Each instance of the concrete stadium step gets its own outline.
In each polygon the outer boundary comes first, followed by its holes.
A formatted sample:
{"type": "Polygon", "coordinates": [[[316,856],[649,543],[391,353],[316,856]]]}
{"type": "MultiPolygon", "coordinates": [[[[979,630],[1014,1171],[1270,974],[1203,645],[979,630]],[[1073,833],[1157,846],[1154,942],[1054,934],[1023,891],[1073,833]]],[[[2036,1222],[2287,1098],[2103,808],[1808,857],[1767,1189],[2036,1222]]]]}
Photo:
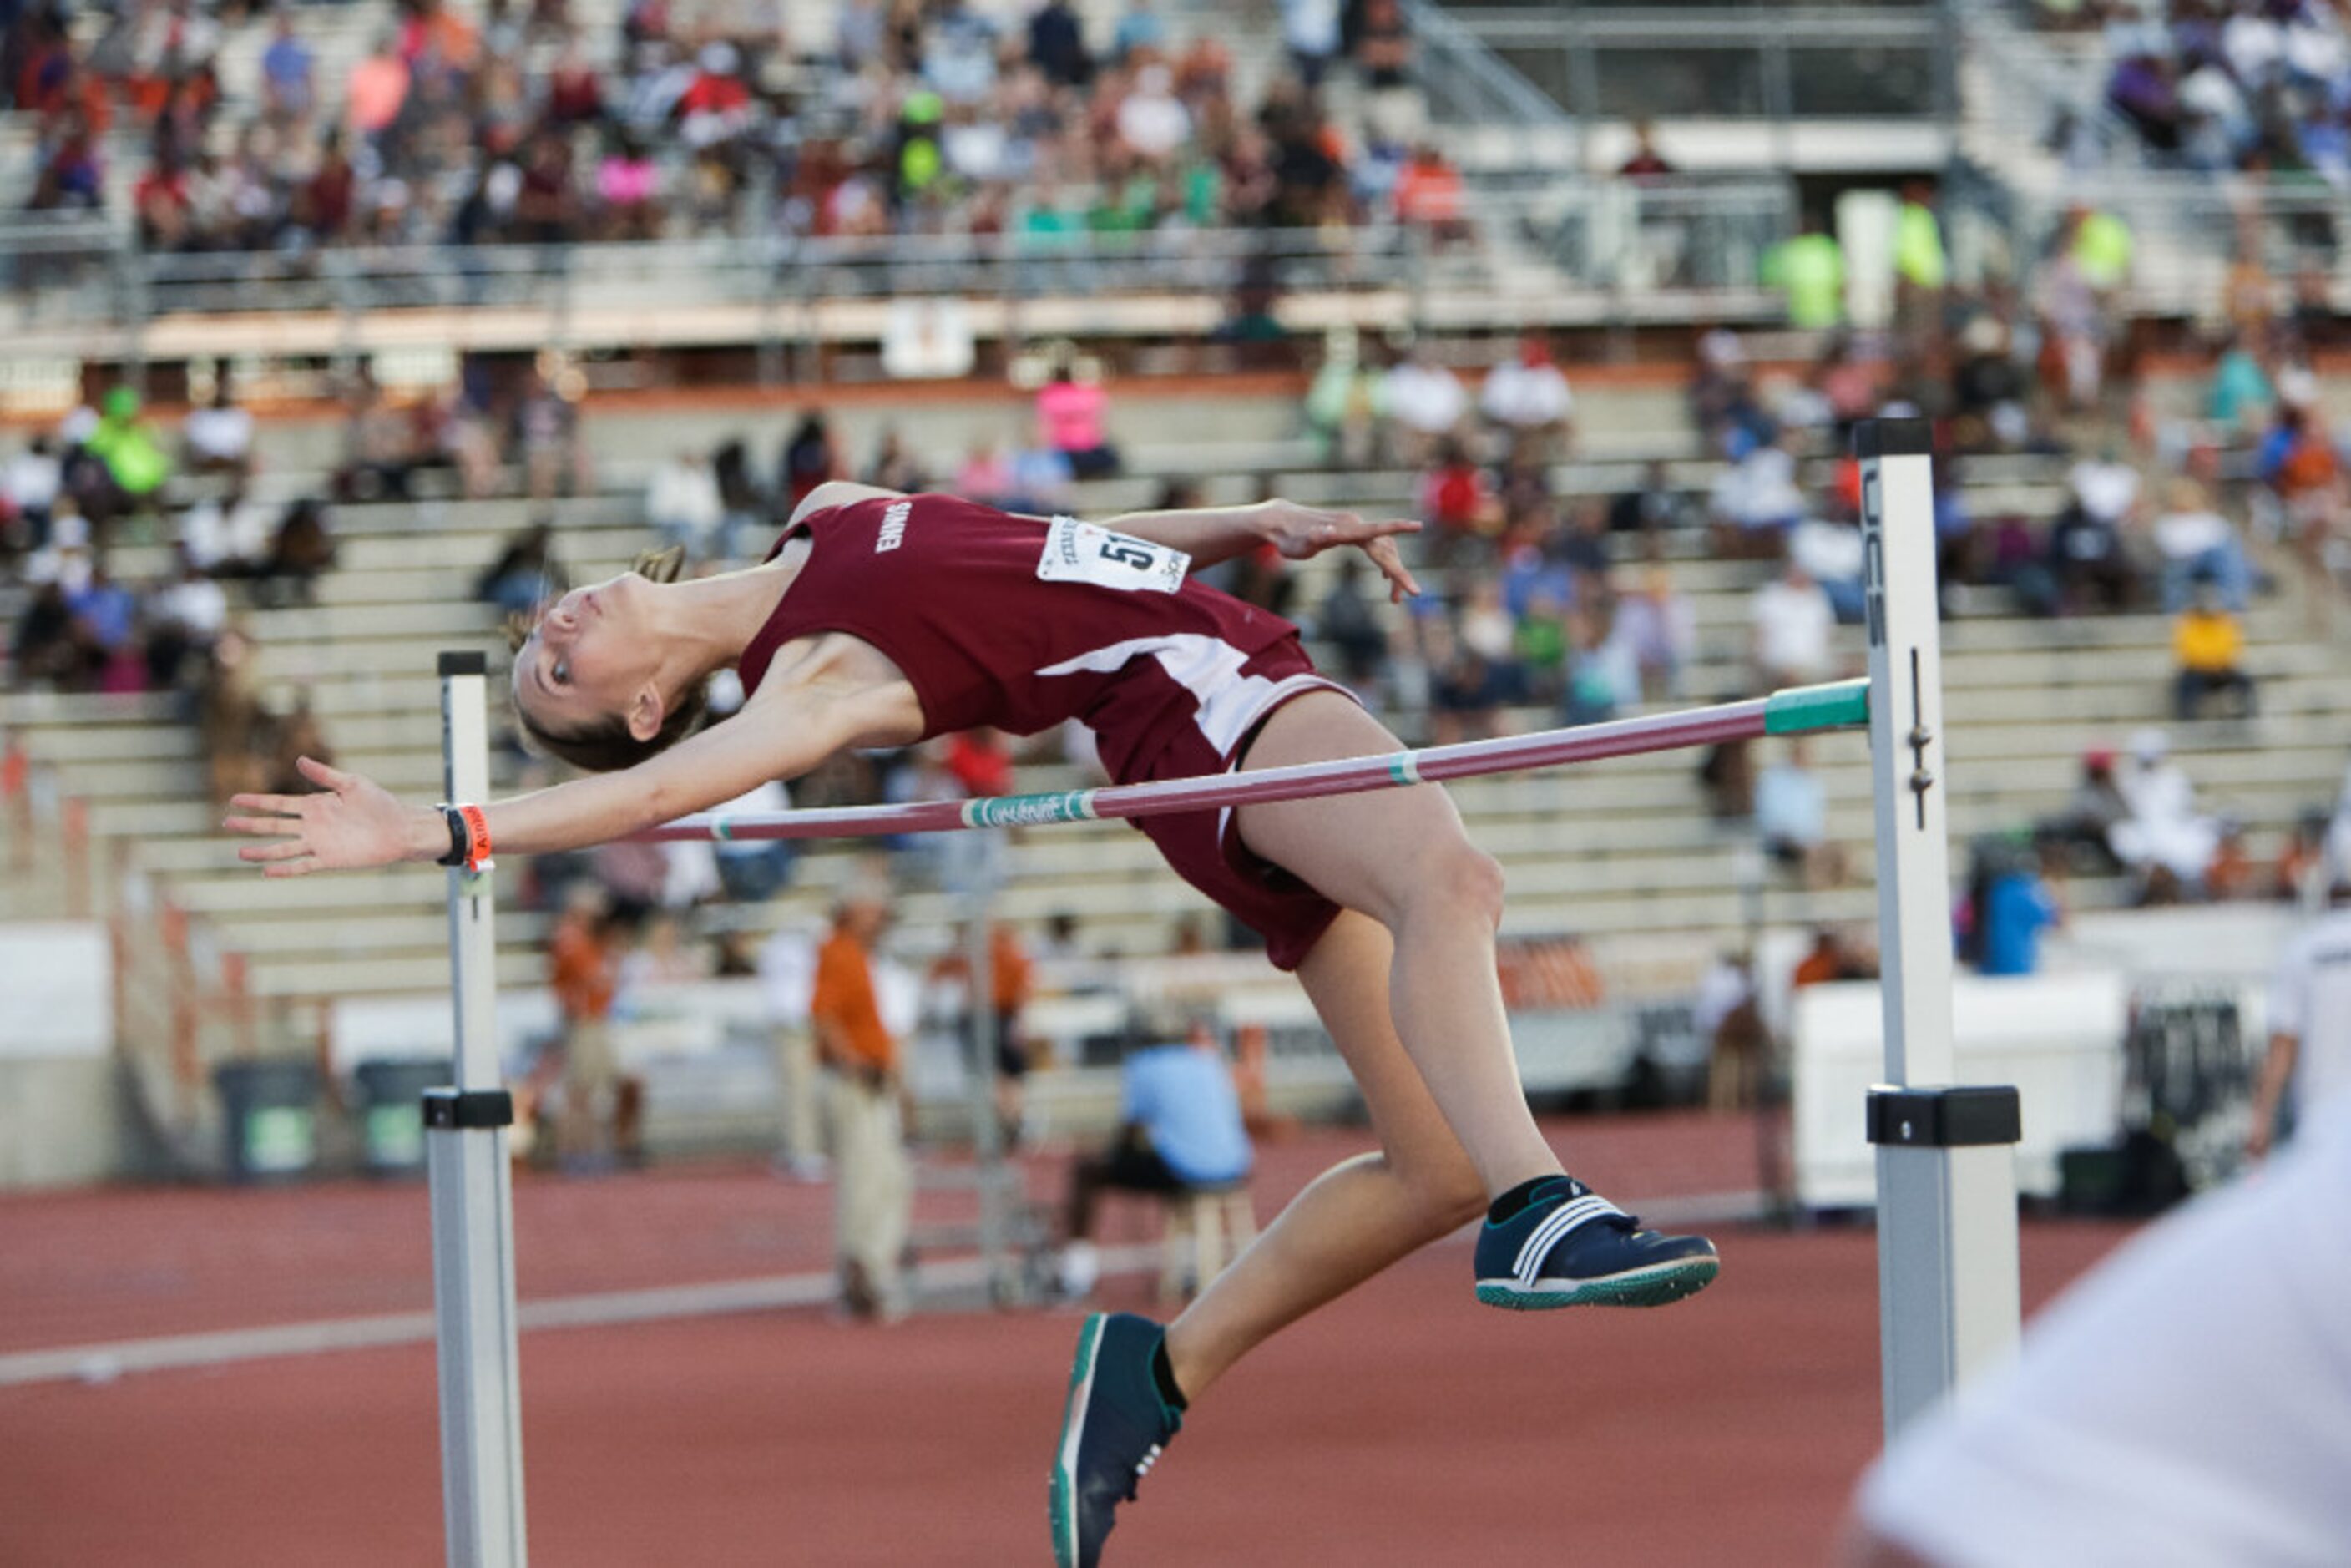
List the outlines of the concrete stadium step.
{"type": "Polygon", "coordinates": [[[28,748],[43,761],[72,768],[131,761],[135,762],[200,758],[200,737],[192,725],[160,720],[105,725],[57,724],[25,729],[28,748]]]}

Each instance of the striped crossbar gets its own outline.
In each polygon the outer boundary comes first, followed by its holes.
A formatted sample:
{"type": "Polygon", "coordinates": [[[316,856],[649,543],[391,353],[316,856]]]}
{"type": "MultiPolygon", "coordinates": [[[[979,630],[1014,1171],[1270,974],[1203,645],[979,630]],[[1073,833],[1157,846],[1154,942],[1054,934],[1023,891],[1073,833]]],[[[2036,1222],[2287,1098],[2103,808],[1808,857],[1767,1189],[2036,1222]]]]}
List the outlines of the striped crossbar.
{"type": "Polygon", "coordinates": [[[706,813],[687,817],[636,835],[653,841],[707,840],[729,841],[864,837],[1099,820],[1123,820],[1360,792],[1705,746],[1731,740],[1861,727],[1868,722],[1868,682],[1856,680],[1783,690],[1767,697],[1575,727],[1375,756],[1133,785],[968,800],[761,813],[706,813]]]}

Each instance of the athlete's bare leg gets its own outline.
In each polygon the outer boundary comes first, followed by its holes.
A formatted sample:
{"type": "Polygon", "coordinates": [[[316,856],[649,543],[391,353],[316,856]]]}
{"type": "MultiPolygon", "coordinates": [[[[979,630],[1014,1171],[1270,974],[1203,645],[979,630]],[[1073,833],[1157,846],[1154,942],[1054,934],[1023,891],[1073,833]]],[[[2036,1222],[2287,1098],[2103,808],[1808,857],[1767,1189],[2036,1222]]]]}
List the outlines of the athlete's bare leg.
{"type": "MultiPolygon", "coordinates": [[[[1300,967],[1300,977],[1364,1096],[1383,1152],[1347,1162],[1321,1176],[1169,1328],[1167,1349],[1179,1385],[1194,1396],[1261,1339],[1477,1215],[1489,1197],[1561,1168],[1528,1112],[1510,1043],[1493,953],[1500,895],[1499,868],[1469,843],[1450,801],[1434,786],[1392,792],[1242,808],[1240,831],[1248,845],[1349,907],[1300,967]]],[[[1246,759],[1249,769],[1399,749],[1401,744],[1351,700],[1317,693],[1288,704],[1268,722],[1246,759]]]]}
{"type": "MultiPolygon", "coordinates": [[[[1296,874],[1334,902],[1369,915],[1389,930],[1396,946],[1388,989],[1395,1031],[1490,1196],[1561,1169],[1527,1106],[1511,1044],[1496,965],[1495,940],[1502,906],[1502,872],[1495,861],[1471,844],[1451,801],[1438,786],[1246,806],[1238,810],[1240,836],[1251,851],[1296,874]]],[[[1246,758],[1249,769],[1395,751],[1403,744],[1354,703],[1338,694],[1316,692],[1284,706],[1268,721],[1246,758]]]]}
{"type": "Polygon", "coordinates": [[[1166,1343],[1176,1379],[1188,1397],[1196,1396],[1246,1352],[1285,1325],[1477,1216],[1487,1199],[1479,1177],[1396,1036],[1385,998],[1393,950],[1388,932],[1370,917],[1345,912],[1310,953],[1298,973],[1363,1092],[1382,1151],[1344,1161],[1311,1183],[1169,1327],[1166,1343]]]}

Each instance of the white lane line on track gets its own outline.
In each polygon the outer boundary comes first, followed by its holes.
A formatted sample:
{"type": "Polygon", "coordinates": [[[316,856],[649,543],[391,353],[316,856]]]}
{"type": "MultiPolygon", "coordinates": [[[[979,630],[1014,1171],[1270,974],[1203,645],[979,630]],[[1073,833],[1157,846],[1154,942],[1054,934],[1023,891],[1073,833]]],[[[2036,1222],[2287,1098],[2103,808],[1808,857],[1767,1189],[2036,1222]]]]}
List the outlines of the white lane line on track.
{"type": "MultiPolygon", "coordinates": [[[[131,1373],[216,1366],[263,1359],[428,1343],[434,1337],[434,1313],[423,1311],[102,1343],[0,1354],[0,1387],[62,1381],[102,1383],[131,1373]]],[[[697,1284],[589,1293],[522,1301],[517,1310],[518,1326],[524,1331],[612,1325],[698,1316],[822,1306],[835,1299],[837,1281],[831,1272],[811,1272],[697,1284]]],[[[1768,1197],[1761,1192],[1740,1191],[1656,1199],[1631,1205],[1648,1224],[1671,1226],[1758,1219],[1770,1213],[1768,1197]]],[[[923,1263],[914,1275],[917,1293],[972,1291],[985,1283],[978,1257],[956,1257],[923,1263]]],[[[1155,1273],[1160,1247],[1144,1243],[1102,1249],[1102,1276],[1155,1273]]],[[[1474,1235],[1475,1221],[1459,1235],[1474,1235]]]]}

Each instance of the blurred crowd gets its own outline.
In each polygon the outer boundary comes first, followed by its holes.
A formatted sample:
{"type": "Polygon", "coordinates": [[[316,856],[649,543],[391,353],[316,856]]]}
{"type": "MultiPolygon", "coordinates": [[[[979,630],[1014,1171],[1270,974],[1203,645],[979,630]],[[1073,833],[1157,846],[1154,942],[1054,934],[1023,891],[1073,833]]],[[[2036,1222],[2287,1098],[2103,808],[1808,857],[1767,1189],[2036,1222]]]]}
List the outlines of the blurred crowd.
{"type": "Polygon", "coordinates": [[[2050,6],[2043,9],[2063,24],[2100,26],[2108,63],[2105,101],[2132,127],[2153,162],[2209,172],[2233,172],[2269,178],[2284,189],[2299,182],[2318,189],[2351,184],[2351,135],[2346,135],[2346,108],[2351,105],[2351,39],[2336,9],[2312,0],[2141,0],[2050,6]]]}
{"type": "Polygon", "coordinates": [[[840,5],[831,37],[788,34],[776,7],[696,7],[630,0],[609,29],[574,21],[564,0],[402,1],[356,58],[336,66],[310,36],[330,26],[323,13],[223,0],[124,0],[94,26],[52,0],[15,9],[0,42],[0,101],[34,117],[40,136],[35,209],[95,208],[123,188],[152,250],[291,252],[352,244],[563,244],[716,233],[855,237],[914,234],[1015,235],[1046,250],[1077,236],[1175,227],[1343,225],[1393,214],[1445,221],[1445,164],[1423,146],[1413,37],[1396,0],[1282,0],[1281,32],[1290,65],[1254,104],[1236,100],[1230,52],[1211,31],[1186,37],[1148,0],[1129,0],[1109,37],[1092,37],[1068,0],[1017,5],[856,0],[840,5]],[[266,30],[251,100],[224,91],[221,52],[250,30],[266,30]],[[140,152],[133,168],[107,166],[125,131],[140,152]]]}

